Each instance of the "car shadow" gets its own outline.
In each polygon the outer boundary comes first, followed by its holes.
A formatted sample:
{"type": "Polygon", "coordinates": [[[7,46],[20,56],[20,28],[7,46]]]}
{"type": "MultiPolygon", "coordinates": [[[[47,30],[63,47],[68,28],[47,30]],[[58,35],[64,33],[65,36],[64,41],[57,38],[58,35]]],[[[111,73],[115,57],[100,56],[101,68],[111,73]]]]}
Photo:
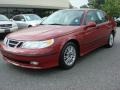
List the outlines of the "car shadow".
{"type": "Polygon", "coordinates": [[[18,67],[14,66],[15,65],[8,64],[9,69],[11,69],[15,72],[20,73],[31,76],[40,76],[45,77],[51,75],[57,74],[63,72],[61,71],[65,71],[61,69],[60,68],[56,67],[53,68],[40,70],[41,69],[30,69],[18,67]]]}

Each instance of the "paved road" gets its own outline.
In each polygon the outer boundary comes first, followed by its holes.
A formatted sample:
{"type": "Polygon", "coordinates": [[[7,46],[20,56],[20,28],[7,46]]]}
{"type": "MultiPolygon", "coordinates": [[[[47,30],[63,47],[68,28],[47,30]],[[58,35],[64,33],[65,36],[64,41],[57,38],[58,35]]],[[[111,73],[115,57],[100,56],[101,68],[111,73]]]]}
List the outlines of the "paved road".
{"type": "Polygon", "coordinates": [[[117,31],[117,36],[115,39],[115,43],[114,47],[110,49],[102,48],[98,49],[90,54],[83,57],[81,59],[76,65],[73,69],[65,71],[57,68],[52,69],[48,70],[31,70],[23,69],[10,65],[6,64],[1,58],[0,63],[0,90],[120,90],[120,27],[117,31]]]}

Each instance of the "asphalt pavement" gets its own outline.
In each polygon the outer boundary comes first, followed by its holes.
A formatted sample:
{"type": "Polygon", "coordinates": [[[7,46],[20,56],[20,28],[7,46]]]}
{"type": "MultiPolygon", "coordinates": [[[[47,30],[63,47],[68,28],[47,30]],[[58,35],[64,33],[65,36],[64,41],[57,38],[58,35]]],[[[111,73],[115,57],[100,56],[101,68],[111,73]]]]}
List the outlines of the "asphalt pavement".
{"type": "Polygon", "coordinates": [[[34,70],[19,68],[9,64],[2,60],[2,57],[0,60],[0,90],[120,90],[120,28],[117,29],[117,34],[115,39],[115,43],[113,47],[114,48],[107,48],[103,47],[96,50],[85,56],[80,58],[80,59],[75,66],[75,67],[69,70],[61,70],[58,68],[54,68],[47,70],[34,70]]]}

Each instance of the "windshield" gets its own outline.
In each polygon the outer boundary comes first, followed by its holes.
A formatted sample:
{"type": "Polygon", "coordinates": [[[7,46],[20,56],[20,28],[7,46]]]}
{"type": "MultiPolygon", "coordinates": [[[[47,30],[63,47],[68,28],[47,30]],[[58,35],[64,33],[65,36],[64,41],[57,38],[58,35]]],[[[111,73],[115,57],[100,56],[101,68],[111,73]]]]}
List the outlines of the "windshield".
{"type": "Polygon", "coordinates": [[[66,25],[77,26],[81,24],[81,21],[84,11],[80,10],[82,11],[78,10],[60,10],[62,11],[58,11],[49,16],[46,20],[42,22],[42,24],[49,25],[66,25]]]}
{"type": "Polygon", "coordinates": [[[0,21],[9,21],[9,20],[6,16],[2,15],[0,15],[0,21]]]}
{"type": "Polygon", "coordinates": [[[30,21],[41,20],[41,18],[39,16],[35,15],[25,15],[27,21],[30,21]]]}

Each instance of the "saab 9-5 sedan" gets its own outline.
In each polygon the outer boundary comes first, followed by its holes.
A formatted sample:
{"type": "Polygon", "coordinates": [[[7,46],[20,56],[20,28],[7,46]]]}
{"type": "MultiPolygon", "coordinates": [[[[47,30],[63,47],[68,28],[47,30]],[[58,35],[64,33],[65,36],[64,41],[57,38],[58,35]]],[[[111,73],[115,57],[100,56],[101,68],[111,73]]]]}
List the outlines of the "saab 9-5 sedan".
{"type": "Polygon", "coordinates": [[[6,36],[6,37],[3,44],[1,44],[0,49],[2,54],[5,61],[14,65],[25,68],[38,69],[45,69],[58,66],[64,69],[68,69],[72,68],[75,64],[79,56],[82,56],[102,46],[112,47],[114,43],[114,39],[116,31],[116,25],[115,21],[111,18],[108,18],[105,12],[100,10],[92,9],[69,9],[65,10],[60,10],[56,12],[51,15],[45,20],[42,22],[40,26],[33,27],[19,31],[10,34],[6,36]]]}

